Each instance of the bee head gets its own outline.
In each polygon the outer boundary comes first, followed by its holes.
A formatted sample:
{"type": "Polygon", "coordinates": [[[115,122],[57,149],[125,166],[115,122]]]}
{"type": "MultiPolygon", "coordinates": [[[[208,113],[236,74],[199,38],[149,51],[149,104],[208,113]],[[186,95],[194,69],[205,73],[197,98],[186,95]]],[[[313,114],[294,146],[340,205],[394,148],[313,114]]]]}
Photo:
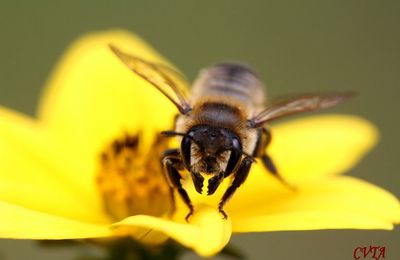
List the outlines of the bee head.
{"type": "Polygon", "coordinates": [[[202,173],[214,175],[220,175],[224,177],[228,176],[235,170],[239,163],[242,155],[242,146],[239,137],[234,133],[228,129],[206,125],[198,125],[189,130],[189,131],[182,139],[181,147],[182,155],[185,166],[192,174],[192,176],[198,176],[198,173],[202,173]]]}

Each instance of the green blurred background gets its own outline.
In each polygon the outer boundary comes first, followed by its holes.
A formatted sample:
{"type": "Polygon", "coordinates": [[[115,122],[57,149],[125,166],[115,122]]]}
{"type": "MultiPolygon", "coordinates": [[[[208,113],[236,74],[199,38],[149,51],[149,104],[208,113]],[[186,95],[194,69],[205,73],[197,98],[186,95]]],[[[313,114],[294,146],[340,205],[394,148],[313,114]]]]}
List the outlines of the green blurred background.
{"type": "MultiPolygon", "coordinates": [[[[112,28],[124,28],[137,32],[193,79],[199,69],[221,60],[238,60],[247,62],[255,68],[266,82],[271,97],[292,93],[331,90],[356,90],[360,95],[351,102],[334,110],[366,117],[379,126],[382,136],[379,146],[365,158],[350,174],[380,185],[399,196],[400,177],[399,172],[400,124],[399,120],[400,98],[400,2],[396,0],[283,1],[93,1],[0,1],[0,104],[33,115],[43,85],[58,58],[71,41],[86,32],[112,28]]],[[[386,259],[400,259],[400,234],[398,226],[394,231],[359,231],[355,230],[292,232],[277,232],[257,234],[243,234],[234,236],[232,242],[243,250],[249,259],[353,259],[353,249],[358,246],[380,245],[386,247],[386,259]]],[[[81,249],[44,249],[29,241],[0,240],[0,259],[72,259],[81,249]]],[[[187,254],[183,259],[198,259],[194,254],[187,254]]]]}

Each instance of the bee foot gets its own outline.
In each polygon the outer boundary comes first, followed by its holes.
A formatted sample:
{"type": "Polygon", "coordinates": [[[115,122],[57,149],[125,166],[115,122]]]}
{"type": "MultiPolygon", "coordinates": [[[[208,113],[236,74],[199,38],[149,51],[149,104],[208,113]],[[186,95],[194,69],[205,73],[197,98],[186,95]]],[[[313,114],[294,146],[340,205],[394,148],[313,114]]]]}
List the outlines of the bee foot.
{"type": "Polygon", "coordinates": [[[225,220],[227,220],[228,216],[226,212],[221,208],[219,208],[219,213],[223,216],[221,217],[225,220]]]}
{"type": "Polygon", "coordinates": [[[188,224],[189,222],[190,217],[193,215],[193,209],[190,209],[190,212],[186,215],[185,219],[188,224]]]}

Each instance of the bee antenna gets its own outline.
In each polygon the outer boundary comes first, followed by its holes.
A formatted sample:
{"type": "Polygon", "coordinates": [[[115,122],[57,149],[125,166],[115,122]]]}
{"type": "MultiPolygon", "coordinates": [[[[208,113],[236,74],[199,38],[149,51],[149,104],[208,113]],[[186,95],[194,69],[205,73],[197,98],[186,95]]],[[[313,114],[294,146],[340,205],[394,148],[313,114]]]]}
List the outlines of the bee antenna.
{"type": "Polygon", "coordinates": [[[171,131],[162,131],[161,134],[167,137],[181,136],[186,137],[190,137],[188,138],[192,139],[192,137],[186,133],[183,133],[170,130],[171,131]]]}

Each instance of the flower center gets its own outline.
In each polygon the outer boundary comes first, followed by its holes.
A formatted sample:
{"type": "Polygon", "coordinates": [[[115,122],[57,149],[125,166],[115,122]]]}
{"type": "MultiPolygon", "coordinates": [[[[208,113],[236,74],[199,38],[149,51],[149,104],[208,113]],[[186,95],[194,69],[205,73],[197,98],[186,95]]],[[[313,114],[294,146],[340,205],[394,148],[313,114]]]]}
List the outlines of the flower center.
{"type": "Polygon", "coordinates": [[[174,206],[173,195],[161,168],[160,157],[161,153],[167,148],[166,140],[160,137],[155,139],[150,146],[141,145],[139,136],[126,135],[125,137],[116,140],[109,145],[101,155],[100,164],[100,169],[97,176],[97,183],[104,201],[105,208],[110,215],[117,221],[132,215],[143,214],[157,216],[161,216],[167,213],[171,213],[174,206]]]}

